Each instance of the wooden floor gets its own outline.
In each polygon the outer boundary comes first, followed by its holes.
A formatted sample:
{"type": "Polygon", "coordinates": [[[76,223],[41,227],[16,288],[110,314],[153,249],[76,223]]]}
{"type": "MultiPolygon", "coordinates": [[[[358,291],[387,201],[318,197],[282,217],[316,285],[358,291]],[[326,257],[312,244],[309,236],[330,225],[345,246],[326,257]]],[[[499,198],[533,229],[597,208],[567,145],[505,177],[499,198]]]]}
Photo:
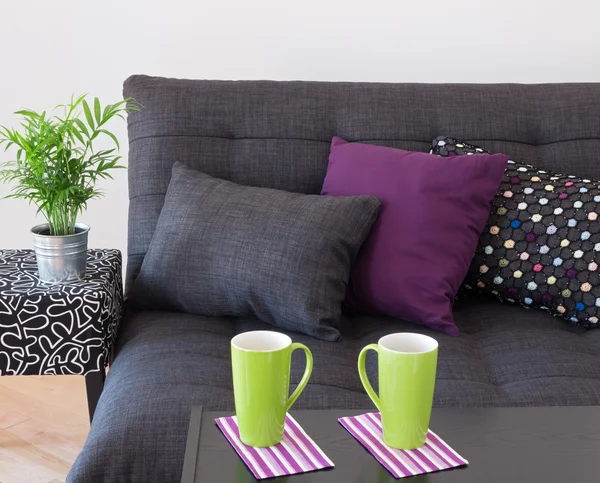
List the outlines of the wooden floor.
{"type": "Polygon", "coordinates": [[[0,483],[63,483],[71,466],[82,447],[89,429],[84,376],[2,376],[0,380],[0,483]]]}

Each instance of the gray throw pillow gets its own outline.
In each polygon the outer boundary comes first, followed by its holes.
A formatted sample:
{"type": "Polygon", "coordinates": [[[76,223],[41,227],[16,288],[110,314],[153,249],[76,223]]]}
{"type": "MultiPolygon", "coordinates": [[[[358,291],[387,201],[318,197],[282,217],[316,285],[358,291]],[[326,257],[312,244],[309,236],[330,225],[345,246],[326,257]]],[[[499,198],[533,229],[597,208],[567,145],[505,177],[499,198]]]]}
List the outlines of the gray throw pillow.
{"type": "Polygon", "coordinates": [[[210,176],[176,162],[152,241],[130,295],[130,303],[148,309],[165,309],[212,316],[239,316],[252,315],[279,328],[291,330],[333,341],[339,338],[338,327],[350,269],[378,214],[380,202],[375,196],[336,197],[293,193],[271,189],[244,186],[210,176]]]}

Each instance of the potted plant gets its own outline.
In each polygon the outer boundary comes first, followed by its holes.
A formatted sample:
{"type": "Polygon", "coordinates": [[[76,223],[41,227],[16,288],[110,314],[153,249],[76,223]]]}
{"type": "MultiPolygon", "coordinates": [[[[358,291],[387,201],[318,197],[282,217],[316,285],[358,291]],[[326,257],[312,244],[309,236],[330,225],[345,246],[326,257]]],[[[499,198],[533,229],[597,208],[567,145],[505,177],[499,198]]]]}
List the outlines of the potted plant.
{"type": "Polygon", "coordinates": [[[0,125],[0,144],[5,146],[4,152],[11,148],[16,152],[14,159],[0,164],[0,180],[15,184],[9,197],[27,199],[45,217],[46,223],[33,227],[34,246],[40,279],[47,282],[61,282],[81,279],[85,274],[89,226],[77,222],[78,216],[86,209],[88,201],[103,196],[96,186],[97,180],[111,178],[111,170],[120,168],[119,144],[115,135],[106,129],[107,122],[116,117],[125,119],[125,115],[140,108],[134,99],[128,99],[102,107],[97,97],[90,107],[85,95],[77,98],[72,97],[68,104],[57,106],[61,113],[57,115],[26,110],[16,111],[16,115],[20,116],[20,127],[14,130],[0,125]],[[96,149],[102,138],[111,143],[108,149],[96,149]]]}

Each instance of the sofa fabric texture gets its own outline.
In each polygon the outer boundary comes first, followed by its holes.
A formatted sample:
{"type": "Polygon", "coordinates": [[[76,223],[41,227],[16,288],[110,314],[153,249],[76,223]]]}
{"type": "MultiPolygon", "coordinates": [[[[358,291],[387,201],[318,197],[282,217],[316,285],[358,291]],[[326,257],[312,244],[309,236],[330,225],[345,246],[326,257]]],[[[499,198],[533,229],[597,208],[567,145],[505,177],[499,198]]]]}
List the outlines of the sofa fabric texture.
{"type": "MultiPolygon", "coordinates": [[[[318,195],[326,173],[331,140],[336,135],[349,141],[370,143],[414,151],[429,151],[432,140],[441,133],[456,133],[492,151],[506,153],[540,168],[599,180],[600,124],[600,84],[488,85],[450,85],[241,81],[197,81],[134,76],[125,82],[124,94],[142,103],[145,109],[128,117],[130,211],[127,286],[136,278],[155,230],[175,162],[236,183],[318,195]]],[[[435,407],[578,405],[600,404],[600,331],[587,331],[541,311],[525,310],[476,293],[453,317],[461,333],[457,338],[388,317],[352,316],[341,327],[341,342],[329,343],[299,333],[290,334],[295,341],[306,343],[314,354],[314,370],[309,384],[294,407],[374,409],[361,387],[355,366],[360,348],[393,331],[421,332],[436,338],[440,345],[435,397],[435,407]]],[[[190,407],[196,403],[213,410],[233,410],[229,340],[240,331],[272,327],[254,318],[211,317],[162,311],[127,313],[118,340],[119,350],[111,368],[86,442],[66,481],[70,483],[176,483],[180,482],[190,407]]],[[[369,358],[366,365],[371,381],[376,382],[376,360],[369,358]]],[[[292,386],[299,381],[301,364],[293,363],[292,386]]]]}
{"type": "MultiPolygon", "coordinates": [[[[434,407],[585,405],[600,403],[600,331],[585,331],[540,311],[527,311],[518,306],[504,305],[492,299],[472,302],[454,315],[462,334],[458,338],[386,317],[351,316],[342,328],[342,342],[334,343],[318,340],[302,334],[287,332],[294,341],[306,344],[314,355],[314,369],[309,384],[294,406],[295,409],[374,409],[359,380],[356,363],[360,349],[392,331],[418,332],[434,337],[440,344],[434,407]]],[[[167,312],[128,313],[120,338],[120,349],[109,372],[85,448],[74,464],[69,482],[151,483],[180,482],[191,405],[201,404],[205,410],[234,411],[230,359],[230,340],[235,334],[249,330],[270,329],[270,325],[253,318],[218,318],[167,312]]],[[[300,380],[304,366],[301,353],[293,355],[290,391],[300,380]]],[[[367,372],[377,392],[377,363],[375,354],[367,357],[367,372]]]]}
{"type": "Polygon", "coordinates": [[[331,341],[338,340],[342,305],[352,265],[361,246],[377,217],[380,205],[379,199],[372,196],[345,196],[341,197],[308,195],[265,188],[243,186],[204,174],[176,162],[156,230],[130,296],[130,302],[135,306],[151,309],[176,310],[188,313],[217,316],[238,316],[253,315],[275,327],[296,331],[331,341]]]}
{"type": "Polygon", "coordinates": [[[350,143],[334,136],[322,194],[336,196],[375,195],[383,202],[381,212],[352,268],[344,306],[352,312],[390,315],[415,323],[420,323],[452,335],[459,335],[452,316],[452,303],[469,268],[481,232],[488,218],[490,202],[497,191],[508,159],[505,155],[477,154],[467,161],[440,158],[434,155],[360,143],[350,143]]]}
{"type": "Polygon", "coordinates": [[[596,84],[487,85],[483,84],[404,84],[252,81],[203,81],[134,76],[125,81],[124,96],[136,98],[145,108],[128,117],[129,148],[128,163],[130,204],[126,287],[130,287],[140,268],[156,226],[170,178],[173,164],[177,161],[208,174],[244,185],[265,187],[309,194],[319,194],[327,168],[331,140],[335,135],[351,142],[364,142],[414,151],[429,151],[431,140],[442,133],[457,133],[495,153],[505,153],[543,169],[571,173],[592,179],[600,178],[597,155],[600,150],[600,120],[597,115],[600,102],[600,86],[596,84]]]}
{"type": "MultiPolygon", "coordinates": [[[[501,184],[492,204],[491,213],[481,237],[464,286],[468,290],[496,294],[502,301],[521,304],[525,307],[542,309],[588,328],[599,327],[600,306],[600,182],[571,175],[558,174],[510,160],[501,184]]],[[[483,149],[452,138],[434,140],[433,152],[441,154],[462,151],[475,153],[483,149]]],[[[471,158],[457,158],[452,161],[463,159],[468,163],[471,158]]]]}

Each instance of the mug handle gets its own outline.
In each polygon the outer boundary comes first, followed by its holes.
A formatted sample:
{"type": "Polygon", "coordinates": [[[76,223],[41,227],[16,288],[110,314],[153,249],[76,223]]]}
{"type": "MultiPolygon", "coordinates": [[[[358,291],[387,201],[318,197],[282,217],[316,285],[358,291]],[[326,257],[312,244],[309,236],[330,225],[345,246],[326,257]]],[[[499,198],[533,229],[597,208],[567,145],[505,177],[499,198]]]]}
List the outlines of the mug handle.
{"type": "Polygon", "coordinates": [[[300,343],[291,343],[291,350],[292,352],[297,349],[301,349],[305,352],[306,358],[306,367],[302,378],[295,390],[289,398],[287,404],[286,409],[286,413],[295,402],[305,388],[311,375],[313,366],[313,359],[312,354],[308,348],[304,345],[300,343]]]}
{"type": "Polygon", "coordinates": [[[365,367],[365,362],[367,353],[369,350],[373,350],[379,354],[379,346],[376,344],[369,344],[362,349],[359,355],[358,360],[358,370],[360,379],[363,385],[365,390],[372,401],[378,410],[381,411],[379,398],[375,392],[370,382],[369,382],[365,367]]]}

